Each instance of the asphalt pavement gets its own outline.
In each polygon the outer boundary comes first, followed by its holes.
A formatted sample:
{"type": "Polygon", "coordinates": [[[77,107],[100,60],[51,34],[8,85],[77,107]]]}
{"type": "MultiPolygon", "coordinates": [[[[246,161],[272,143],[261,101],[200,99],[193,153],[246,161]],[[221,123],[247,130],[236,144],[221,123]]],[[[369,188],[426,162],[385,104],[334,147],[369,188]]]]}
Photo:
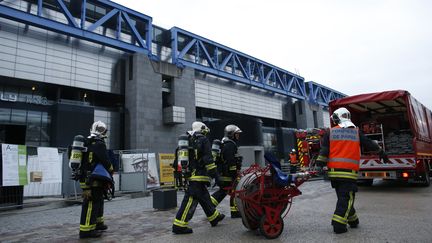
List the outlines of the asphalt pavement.
{"type": "MultiPolygon", "coordinates": [[[[245,228],[240,219],[230,219],[229,214],[229,203],[227,197],[217,209],[228,216],[218,226],[211,227],[199,205],[195,214],[189,224],[194,229],[194,234],[184,235],[176,235],[171,232],[172,223],[176,213],[176,208],[162,211],[153,209],[153,196],[137,198],[132,198],[127,194],[105,203],[105,221],[109,228],[101,238],[81,241],[78,237],[80,210],[80,205],[65,206],[62,202],[52,202],[35,207],[25,207],[21,210],[12,210],[0,212],[0,242],[182,242],[262,242],[267,240],[255,231],[250,231],[245,228]]],[[[428,213],[432,210],[430,203],[432,188],[404,187],[378,184],[371,188],[361,188],[356,197],[356,207],[360,221],[360,227],[356,229],[349,229],[348,233],[337,235],[333,233],[330,223],[336,201],[336,195],[328,182],[321,180],[306,182],[298,188],[304,193],[294,198],[292,206],[290,211],[284,220],[284,230],[279,238],[272,240],[274,242],[431,242],[432,236],[432,219],[428,213]]],[[[177,194],[179,207],[183,194],[180,190],[177,194]]]]}

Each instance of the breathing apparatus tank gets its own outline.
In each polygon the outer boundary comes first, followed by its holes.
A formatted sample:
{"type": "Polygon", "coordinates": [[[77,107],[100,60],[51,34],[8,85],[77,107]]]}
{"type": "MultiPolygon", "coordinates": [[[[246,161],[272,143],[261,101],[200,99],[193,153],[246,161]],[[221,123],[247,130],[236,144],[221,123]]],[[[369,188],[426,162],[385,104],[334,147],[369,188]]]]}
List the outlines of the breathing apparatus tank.
{"type": "Polygon", "coordinates": [[[178,152],[177,157],[178,155],[178,161],[181,165],[182,170],[182,174],[186,176],[188,175],[190,171],[189,164],[189,139],[188,135],[184,134],[183,134],[179,136],[178,141],[178,152]]]}
{"type": "Polygon", "coordinates": [[[71,153],[69,161],[69,167],[70,167],[72,171],[71,175],[71,179],[76,180],[78,180],[81,175],[80,171],[82,159],[83,157],[83,153],[87,151],[87,147],[83,146],[85,145],[85,140],[84,136],[80,135],[76,135],[74,138],[71,148],[71,153]]]}
{"type": "Polygon", "coordinates": [[[214,140],[213,140],[212,144],[212,148],[211,148],[213,160],[214,162],[218,162],[219,157],[220,159],[221,147],[221,141],[217,139],[216,139],[214,140]]]}

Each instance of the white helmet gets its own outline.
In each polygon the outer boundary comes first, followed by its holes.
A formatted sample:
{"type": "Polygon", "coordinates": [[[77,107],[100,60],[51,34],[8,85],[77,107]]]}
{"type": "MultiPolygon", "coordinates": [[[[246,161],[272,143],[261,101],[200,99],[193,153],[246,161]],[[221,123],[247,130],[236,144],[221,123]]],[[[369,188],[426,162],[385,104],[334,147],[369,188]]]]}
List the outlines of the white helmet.
{"type": "Polygon", "coordinates": [[[197,121],[196,121],[192,123],[192,131],[195,132],[200,132],[205,135],[210,132],[210,130],[204,123],[197,121]]]}
{"type": "Polygon", "coordinates": [[[91,136],[102,137],[106,137],[106,134],[108,130],[106,124],[101,121],[97,121],[93,123],[91,128],[90,131],[91,136]]]}
{"type": "Polygon", "coordinates": [[[341,127],[344,128],[351,127],[355,127],[351,120],[351,116],[349,110],[343,107],[339,108],[340,109],[335,110],[331,117],[332,121],[337,124],[341,127]]]}
{"type": "Polygon", "coordinates": [[[242,133],[242,131],[238,126],[230,124],[231,125],[227,125],[224,130],[224,135],[229,138],[232,139],[234,138],[234,134],[238,133],[242,133]]]}
{"type": "Polygon", "coordinates": [[[295,149],[293,149],[292,148],[291,153],[296,153],[295,149]]]}

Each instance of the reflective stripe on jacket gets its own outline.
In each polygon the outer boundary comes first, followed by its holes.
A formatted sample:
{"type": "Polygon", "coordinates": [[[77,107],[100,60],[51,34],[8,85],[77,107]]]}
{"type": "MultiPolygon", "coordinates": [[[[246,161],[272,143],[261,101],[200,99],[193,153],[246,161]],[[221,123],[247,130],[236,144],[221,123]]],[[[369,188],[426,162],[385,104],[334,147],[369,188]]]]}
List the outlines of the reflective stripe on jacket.
{"type": "Polygon", "coordinates": [[[358,175],[359,168],[360,154],[360,143],[359,132],[357,128],[340,128],[339,126],[330,129],[330,134],[329,138],[330,146],[329,160],[327,165],[329,169],[328,174],[329,178],[338,178],[351,179],[356,180],[358,175]]]}

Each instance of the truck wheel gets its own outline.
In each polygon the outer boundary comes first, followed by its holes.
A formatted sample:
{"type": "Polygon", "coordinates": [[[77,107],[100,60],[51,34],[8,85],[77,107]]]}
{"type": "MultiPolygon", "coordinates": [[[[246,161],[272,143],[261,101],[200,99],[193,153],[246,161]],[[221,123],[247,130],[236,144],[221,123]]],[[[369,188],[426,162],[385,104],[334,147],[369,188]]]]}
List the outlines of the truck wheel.
{"type": "Polygon", "coordinates": [[[424,178],[421,184],[421,185],[425,187],[429,187],[431,183],[430,179],[429,170],[429,166],[427,162],[425,161],[423,161],[425,170],[423,174],[422,175],[424,178]]]}

